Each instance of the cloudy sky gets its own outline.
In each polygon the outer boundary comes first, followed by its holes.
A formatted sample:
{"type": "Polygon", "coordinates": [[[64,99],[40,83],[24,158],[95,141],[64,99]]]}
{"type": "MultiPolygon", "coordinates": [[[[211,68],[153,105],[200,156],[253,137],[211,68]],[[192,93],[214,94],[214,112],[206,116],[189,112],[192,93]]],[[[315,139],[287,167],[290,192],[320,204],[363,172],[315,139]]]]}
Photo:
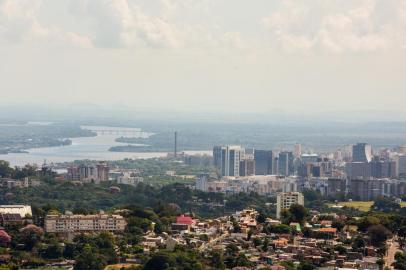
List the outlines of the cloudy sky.
{"type": "Polygon", "coordinates": [[[276,110],[301,111],[372,110],[404,110],[406,98],[406,0],[255,0],[251,1],[243,0],[0,0],[0,103],[51,103],[55,104],[90,103],[99,105],[174,110],[262,112],[276,110]]]}

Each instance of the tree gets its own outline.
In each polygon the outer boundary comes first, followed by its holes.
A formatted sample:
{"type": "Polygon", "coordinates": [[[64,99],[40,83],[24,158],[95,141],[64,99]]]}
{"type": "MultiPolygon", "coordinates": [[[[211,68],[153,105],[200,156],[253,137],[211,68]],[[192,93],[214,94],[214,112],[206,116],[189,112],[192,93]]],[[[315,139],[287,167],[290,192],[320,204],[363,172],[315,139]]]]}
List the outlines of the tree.
{"type": "Polygon", "coordinates": [[[269,239],[267,238],[265,238],[262,245],[262,249],[265,253],[266,252],[268,251],[269,243],[269,239]]]}
{"type": "Polygon", "coordinates": [[[331,226],[334,228],[335,228],[339,231],[340,231],[345,227],[345,223],[343,221],[335,220],[333,221],[331,226]]]}
{"type": "Polygon", "coordinates": [[[303,224],[308,214],[308,213],[307,209],[303,206],[298,204],[293,204],[289,209],[292,219],[291,221],[297,222],[301,224],[303,224]]]}
{"type": "Polygon", "coordinates": [[[48,259],[57,259],[63,256],[63,249],[59,242],[54,239],[51,242],[44,251],[42,256],[48,259]]]}
{"type": "Polygon", "coordinates": [[[266,216],[263,212],[260,212],[257,217],[256,219],[258,223],[263,224],[261,223],[265,223],[267,217],[266,216]]]}
{"type": "Polygon", "coordinates": [[[249,231],[247,233],[247,241],[250,241],[252,236],[254,233],[255,232],[251,229],[249,229],[249,231]]]}
{"type": "Polygon", "coordinates": [[[277,225],[273,225],[266,227],[266,232],[269,233],[283,234],[287,234],[291,233],[291,227],[287,225],[283,224],[279,224],[277,225]]]}
{"type": "Polygon", "coordinates": [[[211,254],[211,260],[210,265],[215,269],[221,269],[219,270],[225,269],[223,254],[222,252],[214,252],[214,250],[211,254]]]}
{"type": "Polygon", "coordinates": [[[41,240],[44,233],[42,228],[38,227],[34,225],[27,225],[27,226],[21,229],[20,231],[20,235],[23,242],[27,250],[32,250],[35,245],[41,240]]]}
{"type": "Polygon", "coordinates": [[[365,232],[367,231],[370,226],[377,225],[381,223],[379,219],[377,217],[373,216],[365,216],[367,217],[363,217],[359,222],[358,227],[360,231],[365,232]]]}
{"type": "Polygon", "coordinates": [[[393,265],[395,269],[404,270],[406,270],[406,254],[403,252],[397,252],[395,255],[395,261],[393,265]]]}
{"type": "Polygon", "coordinates": [[[355,238],[352,244],[352,247],[353,249],[358,251],[364,248],[365,246],[365,241],[362,236],[359,236],[355,238]]]}
{"type": "Polygon", "coordinates": [[[14,170],[8,165],[10,165],[9,162],[2,160],[0,160],[0,177],[7,177],[11,176],[14,170]]]}
{"type": "Polygon", "coordinates": [[[236,268],[237,266],[244,267],[251,267],[251,263],[248,259],[244,254],[240,254],[236,259],[235,264],[236,268]]]}
{"type": "Polygon", "coordinates": [[[379,224],[380,225],[374,225],[368,228],[368,234],[370,238],[371,242],[372,245],[376,247],[381,247],[389,237],[391,234],[389,230],[385,227],[384,226],[379,224]]]}
{"type": "Polygon", "coordinates": [[[340,245],[337,246],[336,247],[335,245],[334,250],[339,252],[340,255],[344,255],[347,254],[347,249],[344,247],[340,245]]]}
{"type": "Polygon", "coordinates": [[[401,208],[400,204],[396,202],[394,198],[387,197],[381,196],[383,197],[378,197],[374,202],[374,203],[371,207],[372,210],[375,210],[383,212],[396,212],[400,210],[401,208]]]}
{"type": "Polygon", "coordinates": [[[241,228],[237,221],[234,221],[233,224],[233,232],[236,233],[241,233],[241,228]]]}
{"type": "Polygon", "coordinates": [[[76,257],[75,261],[74,270],[103,270],[107,264],[106,263],[103,258],[93,251],[90,245],[86,245],[80,255],[76,257]]]}
{"type": "Polygon", "coordinates": [[[383,266],[385,265],[385,260],[381,258],[379,258],[376,262],[376,263],[379,267],[380,270],[383,270],[383,266]]]}
{"type": "Polygon", "coordinates": [[[308,262],[304,261],[305,262],[301,262],[300,267],[299,265],[298,270],[314,270],[316,267],[312,264],[308,262]]]}
{"type": "Polygon", "coordinates": [[[236,255],[239,250],[238,246],[236,244],[232,243],[231,243],[227,245],[226,248],[226,254],[232,256],[236,255]]]}
{"type": "Polygon", "coordinates": [[[3,230],[0,230],[0,246],[3,247],[7,247],[10,242],[11,242],[11,238],[9,234],[3,230]]]}
{"type": "Polygon", "coordinates": [[[170,254],[162,253],[157,253],[159,254],[154,254],[150,260],[148,260],[148,261],[144,267],[144,270],[167,269],[174,264],[176,264],[176,261],[174,257],[169,255],[170,254]]]}

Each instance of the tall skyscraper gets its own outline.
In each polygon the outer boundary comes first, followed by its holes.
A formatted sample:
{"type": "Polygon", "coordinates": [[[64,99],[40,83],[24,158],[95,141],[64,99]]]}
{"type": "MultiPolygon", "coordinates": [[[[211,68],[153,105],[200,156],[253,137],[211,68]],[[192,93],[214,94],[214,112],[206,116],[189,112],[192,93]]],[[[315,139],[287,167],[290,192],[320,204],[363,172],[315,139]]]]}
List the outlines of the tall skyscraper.
{"type": "Polygon", "coordinates": [[[372,158],[372,149],[371,145],[364,143],[357,143],[357,144],[353,146],[352,157],[352,161],[355,162],[371,162],[372,158]]]}
{"type": "Polygon", "coordinates": [[[268,150],[255,150],[254,154],[255,166],[255,174],[258,175],[269,175],[273,174],[273,152],[268,150]]]}
{"type": "Polygon", "coordinates": [[[301,157],[302,153],[302,148],[301,144],[297,143],[296,145],[295,143],[294,150],[294,156],[297,160],[298,159],[301,157]]]}
{"type": "Polygon", "coordinates": [[[294,174],[294,162],[293,153],[291,152],[280,152],[279,155],[278,163],[279,175],[288,176],[294,174]]]}
{"type": "Polygon", "coordinates": [[[240,161],[244,159],[244,155],[245,153],[244,149],[240,146],[215,146],[213,149],[214,163],[216,167],[219,171],[221,176],[240,176],[240,161]]]}

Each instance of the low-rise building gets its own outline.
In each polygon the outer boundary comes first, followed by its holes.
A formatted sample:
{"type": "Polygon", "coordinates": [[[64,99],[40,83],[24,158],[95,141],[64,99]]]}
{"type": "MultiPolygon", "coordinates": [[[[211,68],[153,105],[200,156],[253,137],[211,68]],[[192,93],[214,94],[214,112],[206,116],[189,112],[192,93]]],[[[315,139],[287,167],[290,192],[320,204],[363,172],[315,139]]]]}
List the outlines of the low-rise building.
{"type": "Polygon", "coordinates": [[[118,231],[124,231],[127,224],[126,220],[120,215],[110,215],[101,213],[96,215],[73,215],[69,214],[65,215],[47,215],[45,219],[45,231],[49,233],[59,233],[82,232],[92,232],[109,231],[113,232],[118,231]]]}
{"type": "Polygon", "coordinates": [[[21,216],[23,218],[27,216],[32,216],[32,211],[31,206],[27,205],[0,205],[0,214],[17,214],[21,216]]]}
{"type": "Polygon", "coordinates": [[[118,177],[117,179],[117,183],[120,184],[135,186],[136,186],[144,180],[142,177],[133,176],[132,174],[128,172],[124,172],[123,175],[118,177]]]}

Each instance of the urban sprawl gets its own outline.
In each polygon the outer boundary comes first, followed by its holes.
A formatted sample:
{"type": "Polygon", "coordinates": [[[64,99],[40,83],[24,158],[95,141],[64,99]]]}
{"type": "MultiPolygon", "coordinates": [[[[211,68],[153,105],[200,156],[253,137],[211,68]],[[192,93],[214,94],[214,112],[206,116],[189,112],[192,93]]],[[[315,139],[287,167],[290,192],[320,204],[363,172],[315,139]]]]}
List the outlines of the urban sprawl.
{"type": "Polygon", "coordinates": [[[406,146],[376,150],[366,143],[359,143],[328,153],[303,153],[301,144],[292,145],[291,151],[277,151],[247,148],[240,146],[214,146],[212,155],[189,155],[175,152],[167,157],[153,160],[142,169],[106,162],[95,162],[64,164],[57,173],[52,166],[44,165],[40,168],[29,165],[23,168],[10,168],[7,162],[0,162],[1,189],[0,222],[0,269],[217,269],[235,269],[309,270],[316,269],[406,269],[406,212],[402,200],[406,198],[406,146]],[[97,210],[82,208],[88,198],[84,197],[74,205],[62,202],[72,199],[66,194],[72,190],[102,197],[100,205],[107,206],[97,210]],[[154,166],[171,168],[158,176],[145,173],[154,166]],[[153,181],[163,180],[177,183],[150,185],[153,181]],[[41,198],[34,202],[29,198],[41,198]]]}

